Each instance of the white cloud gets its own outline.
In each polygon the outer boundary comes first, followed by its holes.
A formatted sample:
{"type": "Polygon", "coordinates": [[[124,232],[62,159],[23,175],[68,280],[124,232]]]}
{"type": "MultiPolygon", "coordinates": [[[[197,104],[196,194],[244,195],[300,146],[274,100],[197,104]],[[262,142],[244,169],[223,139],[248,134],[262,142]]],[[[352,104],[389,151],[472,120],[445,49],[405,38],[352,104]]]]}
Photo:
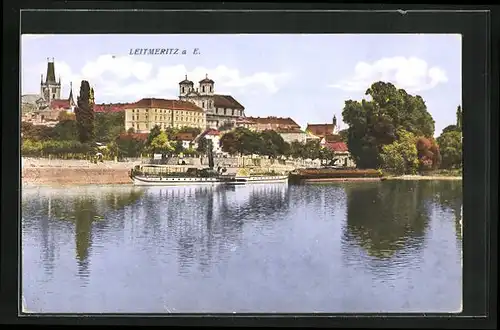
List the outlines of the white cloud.
{"type": "MultiPolygon", "coordinates": [[[[256,72],[249,75],[244,75],[237,69],[221,65],[212,68],[198,67],[190,70],[183,65],[165,66],[155,68],[152,64],[126,56],[102,55],[96,59],[88,62],[78,71],[73,71],[67,63],[55,60],[56,76],[60,75],[64,86],[72,80],[76,94],[82,79],[88,80],[94,87],[97,102],[117,101],[121,100],[128,101],[144,97],[163,97],[168,98],[177,97],[178,93],[179,83],[187,74],[189,79],[193,81],[195,85],[208,74],[208,77],[215,81],[215,89],[217,93],[234,93],[241,92],[243,88],[247,91],[253,90],[275,93],[293,76],[289,73],[282,73],[256,72]]],[[[35,72],[45,74],[47,65],[45,61],[31,70],[23,70],[23,78],[32,80],[35,72]]]]}
{"type": "Polygon", "coordinates": [[[403,57],[393,57],[391,58],[383,58],[372,63],[360,62],[356,65],[353,76],[349,79],[343,80],[328,86],[330,87],[337,88],[348,91],[363,91],[369,88],[372,83],[379,81],[391,82],[400,88],[413,92],[417,92],[433,88],[439,84],[444,83],[448,81],[446,74],[443,69],[436,66],[430,67],[427,62],[421,59],[414,57],[407,58],[403,57]]]}

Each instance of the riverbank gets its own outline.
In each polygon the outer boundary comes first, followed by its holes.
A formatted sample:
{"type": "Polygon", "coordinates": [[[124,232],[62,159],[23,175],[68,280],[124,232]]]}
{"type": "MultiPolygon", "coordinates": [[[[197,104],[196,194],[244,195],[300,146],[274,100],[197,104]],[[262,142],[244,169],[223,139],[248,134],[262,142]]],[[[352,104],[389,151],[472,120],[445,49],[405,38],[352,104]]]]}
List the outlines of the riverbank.
{"type": "Polygon", "coordinates": [[[132,182],[129,176],[130,170],[129,168],[125,168],[87,167],[72,168],[52,167],[34,167],[30,168],[23,168],[22,173],[22,181],[23,185],[82,185],[87,184],[91,185],[114,184],[131,184],[132,182]]]}
{"type": "Polygon", "coordinates": [[[391,176],[383,177],[382,180],[462,180],[463,178],[462,176],[458,176],[438,175],[403,175],[401,176],[391,176]]]}

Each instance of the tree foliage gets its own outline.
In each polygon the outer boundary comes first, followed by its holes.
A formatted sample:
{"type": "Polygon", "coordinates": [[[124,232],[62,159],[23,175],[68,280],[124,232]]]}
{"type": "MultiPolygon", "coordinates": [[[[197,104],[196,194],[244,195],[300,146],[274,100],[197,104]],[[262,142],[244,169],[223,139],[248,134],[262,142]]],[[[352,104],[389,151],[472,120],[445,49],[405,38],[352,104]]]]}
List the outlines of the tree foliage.
{"type": "Polygon", "coordinates": [[[95,113],[95,133],[96,141],[105,143],[114,141],[113,140],[120,134],[125,132],[125,128],[124,124],[125,120],[125,116],[124,112],[113,112],[109,113],[95,113]]]}
{"type": "MultiPolygon", "coordinates": [[[[146,142],[146,146],[151,146],[153,140],[162,133],[162,132],[161,128],[157,125],[156,125],[151,129],[146,142]]],[[[168,134],[167,136],[165,132],[165,136],[168,142],[168,134]]]]}
{"type": "Polygon", "coordinates": [[[437,139],[438,144],[440,149],[442,160],[441,167],[445,169],[454,169],[462,167],[462,133],[458,131],[449,131],[441,134],[437,139]]]}
{"type": "Polygon", "coordinates": [[[418,170],[419,162],[417,148],[417,139],[413,133],[401,129],[397,131],[397,138],[393,143],[382,146],[382,150],[381,157],[383,161],[383,166],[385,169],[397,174],[403,174],[414,173],[418,170]]]}
{"type": "Polygon", "coordinates": [[[440,152],[439,147],[436,142],[433,138],[419,137],[416,143],[417,151],[419,162],[419,170],[424,171],[435,170],[439,168],[441,161],[441,156],[440,152]]]}
{"type": "Polygon", "coordinates": [[[372,99],[359,101],[347,100],[342,113],[343,121],[349,125],[347,132],[347,141],[349,149],[358,166],[362,168],[376,168],[383,164],[381,156],[383,146],[392,144],[397,138],[397,132],[402,129],[411,133],[416,136],[432,137],[434,133],[434,120],[427,110],[424,100],[419,96],[412,96],[402,89],[397,89],[392,83],[376,82],[364,93],[372,99]]]}
{"type": "Polygon", "coordinates": [[[161,154],[165,154],[170,153],[174,151],[174,148],[171,144],[166,133],[164,131],[160,131],[160,133],[153,138],[149,146],[149,148],[152,153],[161,154]]]}
{"type": "Polygon", "coordinates": [[[75,111],[79,139],[81,143],[86,143],[93,142],[95,137],[94,124],[94,112],[93,108],[94,104],[94,100],[93,89],[91,89],[88,81],[82,80],[80,88],[80,93],[78,97],[77,107],[75,111]]]}
{"type": "Polygon", "coordinates": [[[61,141],[76,141],[79,139],[77,122],[74,120],[69,119],[61,121],[53,128],[53,138],[54,138],[61,141]]]}

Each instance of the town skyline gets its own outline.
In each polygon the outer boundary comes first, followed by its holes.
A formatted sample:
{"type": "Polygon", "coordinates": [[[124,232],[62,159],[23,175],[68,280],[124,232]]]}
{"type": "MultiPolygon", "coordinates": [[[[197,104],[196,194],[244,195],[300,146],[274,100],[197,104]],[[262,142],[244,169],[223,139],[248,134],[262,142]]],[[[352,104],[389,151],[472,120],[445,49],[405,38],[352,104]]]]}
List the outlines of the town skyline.
{"type": "Polygon", "coordinates": [[[69,85],[73,82],[73,94],[78,95],[80,80],[87,80],[94,86],[96,103],[122,103],[135,102],[142,98],[179,99],[179,82],[187,76],[196,83],[207,76],[215,81],[215,93],[233,95],[245,108],[245,115],[255,117],[291,117],[303,128],[309,124],[330,123],[335,114],[341,130],[348,127],[342,122],[342,110],[346,99],[361,100],[366,90],[372,83],[380,80],[390,82],[412,94],[422,95],[435,122],[435,136],[439,135],[443,128],[455,122],[456,109],[461,103],[461,39],[459,35],[386,35],[125,35],[22,35],[22,94],[40,93],[40,74],[46,75],[47,58],[54,58],[57,79],[61,78],[62,85],[61,98],[69,96],[69,85]],[[178,54],[131,55],[133,49],[179,49],[178,54]],[[71,45],[86,45],[82,49],[71,45]],[[180,55],[185,48],[187,55],[180,55]],[[309,47],[297,47],[298,43],[309,47]],[[196,48],[200,54],[193,54],[196,48]]]}

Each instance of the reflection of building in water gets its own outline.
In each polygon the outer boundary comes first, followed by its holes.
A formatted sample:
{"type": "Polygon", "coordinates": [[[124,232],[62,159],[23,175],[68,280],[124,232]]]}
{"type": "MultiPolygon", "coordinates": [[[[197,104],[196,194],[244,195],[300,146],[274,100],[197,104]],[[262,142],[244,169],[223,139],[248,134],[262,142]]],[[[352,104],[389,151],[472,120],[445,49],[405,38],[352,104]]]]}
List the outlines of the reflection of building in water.
{"type": "Polygon", "coordinates": [[[47,216],[42,216],[40,221],[41,229],[41,239],[42,237],[41,247],[42,259],[44,268],[47,273],[48,274],[52,275],[54,268],[55,261],[56,243],[54,240],[54,236],[50,228],[50,221],[52,206],[52,196],[49,195],[47,199],[40,199],[44,205],[46,203],[47,216]]]}
{"type": "Polygon", "coordinates": [[[288,186],[281,184],[276,185],[258,185],[238,188],[224,186],[216,187],[171,187],[149,190],[147,194],[151,196],[157,206],[144,204],[143,207],[161,209],[162,216],[151,213],[149,219],[166,218],[166,238],[177,243],[179,271],[184,272],[194,266],[200,267],[202,271],[210,265],[213,260],[223,260],[238,249],[239,244],[245,223],[259,221],[270,221],[283,218],[280,212],[286,211],[289,205],[288,186]]]}

